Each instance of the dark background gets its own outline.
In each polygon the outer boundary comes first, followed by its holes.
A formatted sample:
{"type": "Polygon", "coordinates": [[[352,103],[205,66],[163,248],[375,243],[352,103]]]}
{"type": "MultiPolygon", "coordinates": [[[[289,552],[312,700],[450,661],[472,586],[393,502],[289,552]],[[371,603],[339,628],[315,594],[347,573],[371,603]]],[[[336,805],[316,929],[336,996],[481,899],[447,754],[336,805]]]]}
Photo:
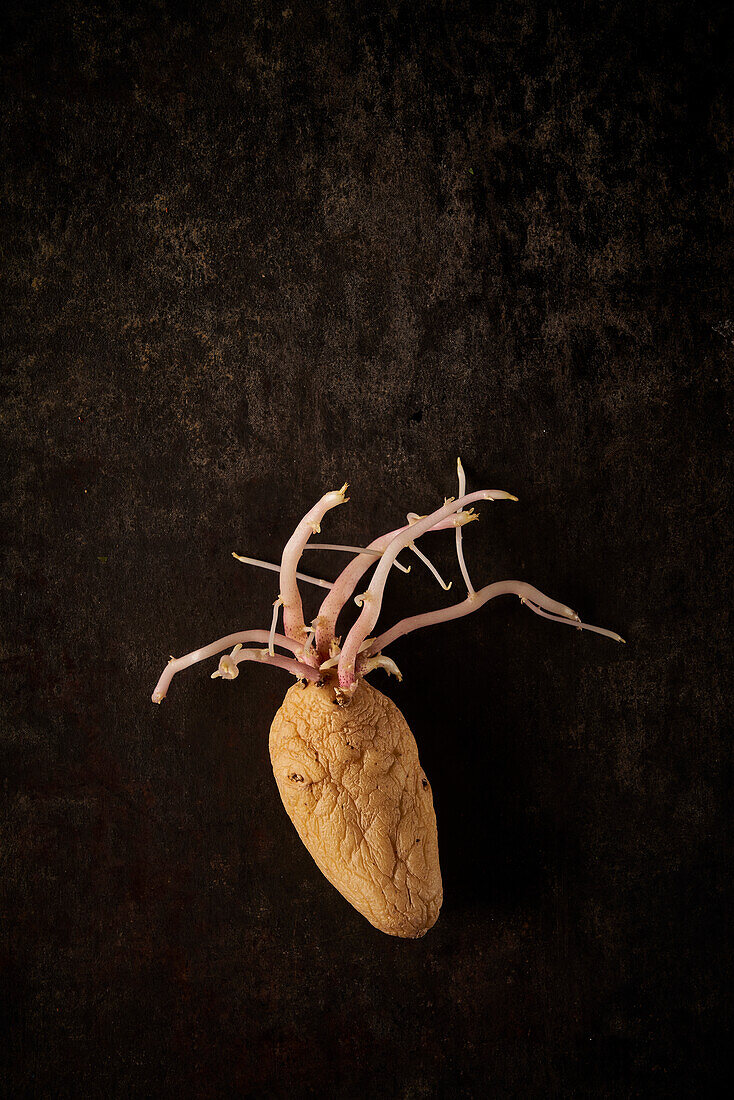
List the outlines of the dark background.
{"type": "MultiPolygon", "coordinates": [[[[723,92],[729,45],[721,6],[634,2],[545,9],[528,5],[314,3],[274,4],[17,4],[2,29],[5,354],[2,655],[4,1088],[9,1096],[643,1097],[712,1095],[725,1071],[731,919],[725,896],[731,759],[726,682],[730,565],[727,525],[727,374],[732,362],[731,107],[723,92]],[[474,583],[518,576],[627,637],[627,647],[547,623],[510,600],[394,645],[404,684],[373,676],[406,713],[434,788],[446,893],[441,919],[422,941],[396,941],[372,929],[320,876],[281,807],[268,759],[268,726],[290,681],[282,671],[246,666],[234,685],[208,679],[216,661],[179,676],[160,709],[149,698],[164,661],[239,627],[268,625],[277,579],[233,562],[231,550],[275,560],[297,520],[323,492],[350,480],[351,503],[327,517],[324,537],[362,542],[455,493],[455,455],[462,455],[471,487],[508,488],[521,502],[489,505],[465,537],[474,583]]],[[[391,580],[384,621],[450,601],[419,565],[391,580]]],[[[424,540],[437,565],[458,579],[451,535],[424,540]]],[[[335,576],[335,555],[311,553],[307,568],[335,576]]]]}

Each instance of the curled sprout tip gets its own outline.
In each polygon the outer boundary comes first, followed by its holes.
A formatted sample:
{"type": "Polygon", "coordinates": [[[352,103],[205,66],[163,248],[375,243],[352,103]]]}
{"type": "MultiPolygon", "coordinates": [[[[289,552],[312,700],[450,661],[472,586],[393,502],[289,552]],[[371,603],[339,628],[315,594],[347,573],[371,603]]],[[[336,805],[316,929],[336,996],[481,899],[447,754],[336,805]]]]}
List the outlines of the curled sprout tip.
{"type": "Polygon", "coordinates": [[[350,498],[346,498],[346,492],[348,488],[348,482],[346,481],[340,489],[327,493],[323,499],[329,508],[345,502],[350,498]]]}
{"type": "Polygon", "coordinates": [[[398,667],[392,659],[381,654],[377,654],[364,662],[361,671],[364,676],[376,668],[382,668],[386,671],[388,675],[394,676],[400,683],[404,678],[398,667]]]}
{"type": "Polygon", "coordinates": [[[453,519],[452,526],[457,529],[462,527],[473,521],[477,521],[480,519],[480,515],[472,508],[467,511],[458,512],[453,519]]]}
{"type": "MultiPolygon", "coordinates": [[[[221,657],[218,668],[215,672],[211,674],[211,678],[222,678],[232,680],[236,678],[239,674],[238,662],[235,658],[238,653],[242,648],[242,644],[238,644],[234,648],[231,654],[226,654],[221,657]]],[[[253,653],[257,651],[252,650],[247,653],[253,653]]]]}
{"type": "Polygon", "coordinates": [[[401,563],[396,559],[393,564],[397,568],[402,572],[406,574],[411,573],[411,566],[406,566],[401,563]]]}

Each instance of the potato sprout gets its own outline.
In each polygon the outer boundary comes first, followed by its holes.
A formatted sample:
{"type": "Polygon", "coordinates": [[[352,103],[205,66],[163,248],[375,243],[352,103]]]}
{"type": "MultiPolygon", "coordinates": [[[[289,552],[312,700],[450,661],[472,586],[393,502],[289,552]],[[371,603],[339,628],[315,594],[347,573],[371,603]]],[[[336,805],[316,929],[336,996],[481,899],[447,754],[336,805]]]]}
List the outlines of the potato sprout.
{"type": "Polygon", "coordinates": [[[525,607],[547,619],[623,641],[617,633],[581,621],[577,613],[524,582],[515,580],[496,582],[477,590],[472,586],[463,553],[462,527],[479,517],[470,506],[484,501],[517,500],[512,494],[501,490],[481,490],[466,494],[464,469],[458,459],[459,497],[447,499],[442,506],[424,517],[409,512],[407,524],[376,539],[366,547],[310,543],[311,536],[321,531],[321,522],[328,511],[347,501],[345,484],[340,490],[326,493],[302,519],[284,548],[280,565],[234,554],[238,561],[280,573],[280,587],[270,630],[251,630],[233,633],[182,657],[168,661],[151,697],[158,704],[165,698],[173,676],[181,670],[237,645],[237,651],[222,658],[215,676],[231,680],[242,661],[258,661],[282,668],[303,682],[337,680],[338,701],[347,704],[359,681],[377,667],[394,669],[394,663],[374,662],[386,648],[399,638],[418,629],[466,616],[499,595],[517,595],[525,607]],[[455,529],[457,560],[468,593],[463,602],[406,618],[373,638],[380,613],[385,586],[393,566],[409,571],[396,560],[402,550],[411,550],[425,563],[445,591],[450,588],[415,542],[426,533],[450,528],[455,529]],[[333,582],[297,571],[302,554],[309,548],[347,552],[355,556],[333,582]],[[341,646],[336,634],[337,621],[360,580],[376,562],[376,570],[366,590],[354,598],[361,611],[341,646]],[[305,624],[298,580],[329,590],[309,628],[305,624]],[[276,633],[277,616],[282,607],[284,634],[276,633]],[[263,643],[266,648],[240,648],[250,643],[263,643]],[[290,657],[275,653],[275,648],[288,650],[290,657]]]}

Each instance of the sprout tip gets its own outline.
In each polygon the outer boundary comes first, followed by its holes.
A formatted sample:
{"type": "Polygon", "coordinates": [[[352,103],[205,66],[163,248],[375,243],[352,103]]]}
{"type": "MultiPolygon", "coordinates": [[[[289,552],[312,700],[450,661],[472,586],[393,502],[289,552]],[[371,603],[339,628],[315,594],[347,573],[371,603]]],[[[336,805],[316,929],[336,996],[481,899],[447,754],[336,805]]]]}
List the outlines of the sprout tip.
{"type": "Polygon", "coordinates": [[[498,499],[511,500],[517,502],[519,498],[513,494],[509,493],[505,491],[497,491],[502,495],[487,494],[483,494],[483,499],[498,499]]]}

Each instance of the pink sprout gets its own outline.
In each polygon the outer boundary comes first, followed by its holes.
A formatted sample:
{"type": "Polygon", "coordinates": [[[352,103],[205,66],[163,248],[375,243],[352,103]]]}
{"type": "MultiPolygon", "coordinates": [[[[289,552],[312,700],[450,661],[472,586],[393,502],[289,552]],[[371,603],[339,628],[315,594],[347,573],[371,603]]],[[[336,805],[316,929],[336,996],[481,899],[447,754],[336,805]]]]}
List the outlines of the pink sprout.
{"type": "MultiPolygon", "coordinates": [[[[171,681],[176,674],[186,668],[210,657],[215,656],[231,646],[249,642],[269,642],[269,630],[251,630],[236,632],[219,639],[207,646],[194,651],[178,659],[171,657],[160,677],[152,695],[152,702],[160,703],[166,695],[171,681]]],[[[279,634],[275,634],[274,641],[279,647],[289,649],[295,654],[299,648],[291,640],[279,634]]]]}
{"type": "Polygon", "coordinates": [[[480,500],[515,499],[511,494],[498,490],[483,490],[446,502],[443,507],[415,523],[392,539],[381,557],[370,585],[361,598],[363,602],[362,611],[346,638],[338,666],[339,686],[346,691],[352,690],[356,682],[355,663],[360,647],[375,625],[379,616],[386,581],[394,559],[402,548],[421,535],[466,506],[480,500]]]}
{"type": "Polygon", "coordinates": [[[305,638],[305,626],[301,599],[296,574],[297,566],[305,546],[312,534],[320,532],[320,523],[327,511],[343,503],[348,499],[345,495],[348,486],[346,482],[340,490],[325,494],[303,518],[284,548],[281,561],[280,580],[280,596],[283,606],[283,619],[285,632],[288,637],[304,644],[305,638]]]}
{"type": "Polygon", "coordinates": [[[401,678],[396,664],[381,652],[399,638],[421,628],[460,618],[476,610],[498,595],[515,595],[537,615],[623,642],[617,633],[582,622],[577,613],[524,582],[515,580],[495,582],[475,592],[464,559],[461,528],[478,517],[467,505],[486,500],[518,500],[503,490],[483,490],[465,494],[465,474],[458,460],[459,498],[446,500],[443,506],[424,516],[408,513],[408,523],[376,539],[366,547],[331,544],[310,544],[314,548],[336,550],[356,555],[333,582],[299,573],[297,567],[312,534],[317,533],[325,513],[345,501],[346,483],[341,490],[324,494],[299,523],[284,549],[280,566],[235,554],[237,560],[279,573],[280,586],[273,608],[271,630],[251,630],[235,632],[177,659],[170,658],[151,696],[159,704],[165,697],[173,677],[184,668],[223,653],[212,678],[236,679],[241,662],[252,661],[283,669],[301,681],[338,681],[337,698],[346,704],[361,678],[378,668],[401,678]],[[408,571],[395,560],[405,547],[415,551],[446,590],[450,587],[414,543],[427,532],[456,528],[457,561],[467,589],[467,599],[450,606],[406,618],[376,637],[372,634],[379,618],[385,586],[393,565],[408,571]],[[354,599],[362,609],[341,647],[335,624],[360,580],[373,564],[377,567],[366,590],[354,599]],[[297,581],[302,580],[329,590],[310,627],[306,627],[297,581]],[[276,632],[279,607],[283,608],[284,635],[276,632]],[[263,648],[243,648],[252,641],[262,644],[263,648]],[[289,657],[275,652],[275,647],[291,652],[289,657]]]}
{"type": "MultiPolygon", "coordinates": [[[[374,559],[371,555],[376,552],[381,556],[395,537],[407,531],[414,532],[415,524],[423,517],[408,515],[409,523],[375,539],[364,551],[345,567],[334,583],[329,593],[323,601],[314,621],[316,628],[316,646],[320,656],[324,659],[330,655],[330,645],[335,635],[336,625],[339,615],[350,599],[360,579],[374,563],[374,559]]],[[[429,530],[438,530],[452,528],[479,518],[472,513],[461,511],[431,526],[429,530]]]]}

